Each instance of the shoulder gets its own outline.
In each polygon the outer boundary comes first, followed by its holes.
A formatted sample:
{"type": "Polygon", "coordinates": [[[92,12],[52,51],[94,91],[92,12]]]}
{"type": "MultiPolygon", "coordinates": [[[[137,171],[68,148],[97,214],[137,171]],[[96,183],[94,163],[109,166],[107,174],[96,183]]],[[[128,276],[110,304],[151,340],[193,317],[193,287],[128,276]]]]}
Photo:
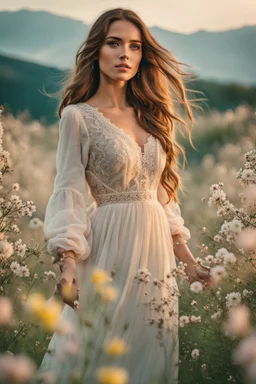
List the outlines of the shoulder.
{"type": "Polygon", "coordinates": [[[89,115],[83,106],[82,103],[78,103],[74,104],[70,104],[64,107],[61,114],[61,120],[67,121],[71,121],[78,124],[78,123],[83,126],[84,126],[85,130],[87,130],[90,123],[89,119],[89,115]]]}
{"type": "Polygon", "coordinates": [[[87,131],[87,123],[85,118],[79,105],[80,104],[70,104],[66,106],[62,110],[61,114],[60,123],[62,125],[66,125],[71,126],[69,125],[80,127],[81,131],[87,131]]]}
{"type": "Polygon", "coordinates": [[[81,112],[76,104],[70,104],[66,106],[65,106],[62,111],[61,114],[61,119],[71,118],[74,119],[78,119],[78,120],[82,118],[81,112]]]}
{"type": "Polygon", "coordinates": [[[82,143],[88,143],[88,139],[90,136],[89,132],[88,125],[79,105],[80,104],[69,104],[63,108],[61,115],[60,124],[60,129],[63,133],[64,134],[76,136],[80,135],[80,139],[82,143]]]}

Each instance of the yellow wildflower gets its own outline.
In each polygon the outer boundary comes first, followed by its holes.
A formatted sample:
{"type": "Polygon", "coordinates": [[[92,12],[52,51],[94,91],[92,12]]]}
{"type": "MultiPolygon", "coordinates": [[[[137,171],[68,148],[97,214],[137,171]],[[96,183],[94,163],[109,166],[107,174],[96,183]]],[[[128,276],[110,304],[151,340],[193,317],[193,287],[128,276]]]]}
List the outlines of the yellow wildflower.
{"type": "Polygon", "coordinates": [[[26,307],[36,316],[41,313],[45,305],[45,301],[44,296],[38,293],[31,293],[26,302],[26,307]]]}
{"type": "Polygon", "coordinates": [[[60,320],[61,312],[62,308],[60,304],[56,301],[52,301],[51,303],[47,304],[41,312],[38,317],[43,323],[46,328],[50,330],[55,330],[55,328],[59,322],[60,320]]]}
{"type": "Polygon", "coordinates": [[[94,269],[91,276],[91,281],[95,284],[96,288],[99,288],[104,284],[108,282],[112,281],[112,279],[106,271],[102,269],[98,268],[94,268],[94,269]]]}
{"type": "Polygon", "coordinates": [[[102,384],[124,384],[128,383],[128,373],[125,369],[117,367],[101,367],[97,369],[96,374],[98,381],[102,384]]]}
{"type": "Polygon", "coordinates": [[[61,311],[61,305],[56,300],[52,300],[52,301],[47,303],[45,299],[40,293],[34,293],[29,296],[27,301],[25,305],[26,305],[27,309],[31,312],[36,319],[42,322],[45,327],[50,330],[54,330],[60,319],[61,311]]]}
{"type": "Polygon", "coordinates": [[[116,289],[113,287],[108,285],[104,287],[99,291],[100,295],[103,301],[109,302],[110,301],[115,301],[118,295],[118,293],[116,289]]]}
{"type": "Polygon", "coordinates": [[[114,339],[110,341],[111,342],[105,344],[103,348],[105,352],[106,353],[113,356],[126,354],[129,350],[129,349],[125,341],[119,338],[114,338],[114,339]]]}

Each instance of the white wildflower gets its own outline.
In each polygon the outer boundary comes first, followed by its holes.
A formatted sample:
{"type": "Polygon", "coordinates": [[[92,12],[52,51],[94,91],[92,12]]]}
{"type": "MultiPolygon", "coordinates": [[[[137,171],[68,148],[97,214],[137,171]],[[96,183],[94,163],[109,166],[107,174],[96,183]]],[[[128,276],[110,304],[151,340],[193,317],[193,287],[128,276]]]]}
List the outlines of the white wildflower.
{"type": "Polygon", "coordinates": [[[15,224],[14,223],[11,227],[12,230],[17,233],[20,233],[20,231],[19,227],[15,224]]]}
{"type": "Polygon", "coordinates": [[[23,258],[25,254],[27,249],[27,245],[26,244],[22,244],[22,239],[18,239],[20,240],[15,241],[14,245],[15,249],[15,251],[19,257],[23,258]]]}
{"type": "Polygon", "coordinates": [[[222,241],[222,237],[221,236],[217,234],[217,235],[214,236],[214,241],[219,243],[220,242],[222,241]]]}
{"type": "Polygon", "coordinates": [[[210,189],[210,193],[212,193],[218,190],[220,190],[220,185],[218,184],[214,184],[212,185],[211,185],[210,189]]]}
{"type": "Polygon", "coordinates": [[[221,248],[216,252],[215,257],[217,258],[224,259],[224,256],[228,254],[229,253],[227,249],[225,248],[221,248]]]}
{"type": "Polygon", "coordinates": [[[214,260],[214,256],[212,255],[207,255],[205,258],[206,261],[208,262],[212,262],[214,260]]]}
{"type": "Polygon", "coordinates": [[[44,224],[43,221],[38,218],[34,218],[30,220],[29,223],[29,228],[30,228],[34,230],[35,230],[43,228],[44,224]]]}
{"type": "Polygon", "coordinates": [[[228,222],[225,220],[221,227],[220,232],[221,234],[228,235],[230,232],[231,231],[231,227],[230,222],[228,222]]]}
{"type": "Polygon", "coordinates": [[[243,225],[243,224],[240,220],[236,219],[233,219],[230,223],[230,228],[232,232],[236,233],[240,233],[242,229],[243,225]]]}
{"type": "Polygon", "coordinates": [[[222,312],[223,311],[219,310],[217,312],[211,315],[211,318],[215,320],[219,318],[220,318],[222,312]]]}
{"type": "Polygon", "coordinates": [[[255,175],[253,170],[251,169],[244,169],[241,173],[241,179],[245,181],[250,181],[248,182],[255,180],[255,175]]]}
{"type": "Polygon", "coordinates": [[[194,281],[190,286],[190,290],[195,293],[198,293],[202,291],[203,290],[203,286],[201,282],[197,281],[194,281]]]}
{"type": "Polygon", "coordinates": [[[21,188],[20,187],[19,183],[14,183],[12,187],[13,190],[17,191],[21,188]]]}
{"type": "Polygon", "coordinates": [[[191,355],[194,360],[198,358],[199,354],[199,350],[198,349],[194,349],[191,353],[191,355]]]}
{"type": "Polygon", "coordinates": [[[217,283],[223,278],[227,276],[227,273],[224,267],[222,266],[216,266],[211,268],[210,274],[213,279],[215,283],[217,283]]]}
{"type": "Polygon", "coordinates": [[[190,321],[189,316],[183,315],[181,316],[180,316],[179,321],[179,325],[182,329],[185,325],[186,323],[187,325],[190,321]]]}
{"type": "Polygon", "coordinates": [[[27,266],[25,265],[26,266],[22,266],[20,267],[19,276],[22,277],[28,277],[30,274],[30,272],[27,266]]]}
{"type": "Polygon", "coordinates": [[[210,197],[208,201],[208,205],[211,206],[213,204],[215,204],[219,202],[224,202],[226,198],[226,195],[224,191],[220,190],[217,190],[213,192],[211,197],[210,197]]]}
{"type": "Polygon", "coordinates": [[[246,289],[245,290],[244,289],[242,293],[244,297],[251,297],[249,296],[253,295],[253,291],[250,291],[246,289]]]}
{"type": "Polygon", "coordinates": [[[13,250],[13,245],[7,241],[6,240],[2,240],[1,242],[0,240],[0,253],[2,253],[5,259],[9,258],[13,253],[14,249],[13,250]]]}
{"type": "Polygon", "coordinates": [[[151,273],[147,270],[149,269],[144,268],[142,269],[138,269],[137,273],[135,275],[135,279],[137,279],[139,283],[141,282],[148,283],[150,280],[151,273]]]}
{"type": "Polygon", "coordinates": [[[225,255],[224,256],[224,264],[233,263],[235,263],[237,259],[235,255],[233,253],[229,252],[225,255]]]}
{"type": "Polygon", "coordinates": [[[240,304],[241,300],[241,293],[239,292],[233,292],[226,295],[226,304],[228,308],[232,308],[232,307],[237,305],[240,304]]]}
{"type": "Polygon", "coordinates": [[[20,270],[20,265],[19,263],[14,261],[14,262],[11,263],[10,268],[15,275],[19,276],[20,270]]]}
{"type": "Polygon", "coordinates": [[[46,277],[46,278],[54,280],[56,280],[56,276],[55,272],[54,272],[50,270],[49,271],[45,271],[44,273],[46,277]]]}

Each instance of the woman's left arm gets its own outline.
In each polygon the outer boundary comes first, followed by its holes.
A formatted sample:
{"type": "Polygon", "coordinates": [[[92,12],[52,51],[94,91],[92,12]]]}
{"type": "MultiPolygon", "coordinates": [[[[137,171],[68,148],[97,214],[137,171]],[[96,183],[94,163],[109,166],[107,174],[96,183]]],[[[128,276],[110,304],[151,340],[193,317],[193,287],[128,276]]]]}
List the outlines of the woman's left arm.
{"type": "Polygon", "coordinates": [[[191,252],[189,248],[186,243],[185,244],[183,237],[179,234],[175,234],[177,235],[172,235],[173,242],[174,248],[174,253],[177,258],[184,263],[185,263],[190,267],[192,267],[196,262],[196,261],[191,252]]]}
{"type": "Polygon", "coordinates": [[[193,256],[189,248],[184,241],[184,239],[179,234],[172,236],[174,247],[174,253],[177,258],[184,263],[186,263],[185,272],[189,279],[191,283],[194,281],[203,281],[207,282],[208,286],[213,286],[214,284],[213,280],[210,274],[210,267],[200,264],[202,269],[199,269],[193,256]]]}
{"type": "Polygon", "coordinates": [[[202,279],[210,283],[210,276],[209,274],[210,268],[202,265],[203,270],[199,270],[195,265],[196,261],[194,257],[186,243],[191,237],[191,234],[189,230],[184,224],[184,220],[181,214],[181,210],[177,202],[171,201],[167,204],[166,203],[168,197],[166,191],[160,182],[159,184],[158,189],[158,199],[162,206],[165,212],[168,222],[173,241],[173,248],[175,256],[182,262],[188,264],[185,268],[185,272],[189,277],[191,282],[192,281],[196,280],[200,281],[202,279]]]}

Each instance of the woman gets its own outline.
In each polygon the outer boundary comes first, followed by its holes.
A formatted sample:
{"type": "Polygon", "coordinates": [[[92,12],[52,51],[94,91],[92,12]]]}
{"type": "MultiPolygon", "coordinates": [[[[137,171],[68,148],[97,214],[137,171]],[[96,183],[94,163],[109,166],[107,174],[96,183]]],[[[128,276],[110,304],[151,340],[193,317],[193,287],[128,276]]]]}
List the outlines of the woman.
{"type": "MultiPolygon", "coordinates": [[[[186,244],[191,232],[185,227],[178,203],[177,191],[181,184],[180,178],[175,169],[179,152],[185,155],[183,150],[175,140],[174,123],[179,121],[187,127],[185,122],[177,113],[176,101],[183,104],[191,121],[194,121],[181,76],[189,75],[181,71],[175,58],[155,40],[141,19],[132,10],[117,8],[105,12],[95,21],[84,44],[80,47],[76,57],[76,66],[72,78],[64,89],[63,99],[59,107],[60,134],[57,152],[57,173],[53,192],[46,210],[44,231],[48,241],[48,250],[60,264],[61,272],[58,289],[65,303],[63,318],[74,320],[74,300],[80,298],[86,279],[84,274],[89,263],[110,272],[115,271],[113,282],[121,293],[112,311],[114,337],[120,331],[126,319],[130,325],[124,336],[132,351],[121,359],[121,366],[129,370],[130,382],[134,384],[155,382],[164,374],[165,382],[176,384],[178,376],[178,295],[174,297],[168,308],[172,312],[165,324],[169,331],[163,336],[167,345],[165,351],[157,338],[157,328],[146,323],[149,313],[144,305],[147,283],[143,288],[136,283],[134,276],[138,270],[148,270],[155,279],[162,280],[176,265],[175,257],[187,264],[186,272],[191,279],[211,283],[209,271],[195,267],[195,260],[186,244]],[[72,300],[65,297],[63,287],[66,282],[72,283],[72,300]],[[88,208],[90,192],[97,203],[88,208]]],[[[56,369],[57,363],[52,354],[46,354],[41,365],[43,369],[56,369]]],[[[147,294],[163,300],[166,291],[152,284],[147,294]]],[[[61,348],[61,335],[54,334],[49,346],[56,351],[61,348]]],[[[61,371],[59,382],[68,383],[67,372],[61,371]]],[[[168,282],[172,288],[177,288],[175,277],[169,276],[168,282]]]]}

